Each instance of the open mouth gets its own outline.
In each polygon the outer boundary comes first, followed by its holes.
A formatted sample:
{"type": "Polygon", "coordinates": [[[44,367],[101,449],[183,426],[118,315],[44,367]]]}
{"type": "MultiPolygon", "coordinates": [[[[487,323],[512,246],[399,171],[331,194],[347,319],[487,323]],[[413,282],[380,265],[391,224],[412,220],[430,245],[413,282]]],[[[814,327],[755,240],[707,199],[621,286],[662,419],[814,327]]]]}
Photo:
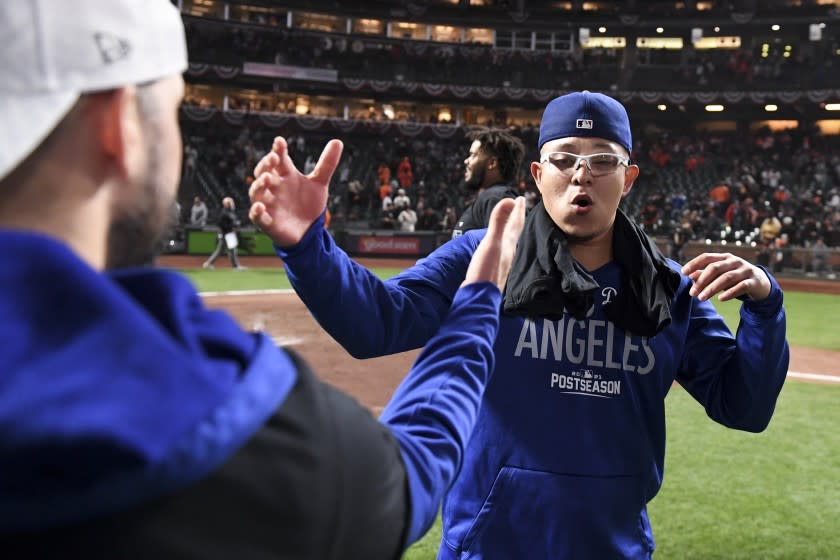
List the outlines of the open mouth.
{"type": "Polygon", "coordinates": [[[584,194],[580,194],[575,196],[572,202],[573,205],[582,208],[587,208],[592,205],[592,201],[590,197],[584,194]]]}

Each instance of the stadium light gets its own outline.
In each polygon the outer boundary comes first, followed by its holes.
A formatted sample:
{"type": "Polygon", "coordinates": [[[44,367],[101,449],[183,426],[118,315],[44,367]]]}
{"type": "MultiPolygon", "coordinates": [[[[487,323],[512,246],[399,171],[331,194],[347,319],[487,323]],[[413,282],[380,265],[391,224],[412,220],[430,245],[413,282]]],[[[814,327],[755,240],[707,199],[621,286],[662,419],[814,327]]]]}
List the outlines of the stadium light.
{"type": "Polygon", "coordinates": [[[825,109],[829,111],[840,111],[840,103],[829,103],[825,105],[825,109]]]}
{"type": "Polygon", "coordinates": [[[663,104],[659,104],[658,103],[657,108],[659,111],[665,111],[667,110],[667,106],[663,104]]]}
{"type": "Polygon", "coordinates": [[[716,26],[714,28],[715,33],[716,32],[720,32],[720,27],[716,26]]]}
{"type": "Polygon", "coordinates": [[[774,104],[768,104],[763,108],[768,112],[774,112],[778,110],[778,106],[774,104]]]}
{"type": "Polygon", "coordinates": [[[781,25],[775,24],[771,26],[771,30],[774,31],[778,31],[781,29],[780,26],[781,25]]]}
{"type": "Polygon", "coordinates": [[[607,28],[603,26],[602,26],[597,30],[601,33],[605,33],[607,30],[607,28]]]}
{"type": "Polygon", "coordinates": [[[710,105],[706,105],[704,109],[708,112],[720,112],[724,111],[724,106],[719,104],[714,104],[710,105]]]}
{"type": "Polygon", "coordinates": [[[656,32],[660,34],[664,32],[664,28],[662,27],[657,27],[656,30],[656,32]]]}

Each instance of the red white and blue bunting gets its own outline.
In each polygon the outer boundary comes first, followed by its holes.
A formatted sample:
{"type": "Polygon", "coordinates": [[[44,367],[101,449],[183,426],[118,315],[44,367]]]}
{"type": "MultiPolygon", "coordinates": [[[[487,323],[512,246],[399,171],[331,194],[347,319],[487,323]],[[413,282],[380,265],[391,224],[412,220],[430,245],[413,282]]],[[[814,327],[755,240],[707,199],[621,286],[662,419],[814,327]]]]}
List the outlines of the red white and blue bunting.
{"type": "Polygon", "coordinates": [[[194,76],[198,77],[203,75],[209,70],[210,66],[206,64],[190,63],[186,72],[190,76],[194,76]]]}
{"type": "Polygon", "coordinates": [[[252,123],[264,126],[282,134],[290,134],[302,132],[316,132],[331,135],[353,134],[398,135],[409,138],[422,136],[446,139],[465,133],[475,127],[449,124],[343,119],[335,117],[320,117],[287,113],[252,112],[233,110],[226,111],[215,108],[188,106],[181,107],[182,118],[195,122],[207,122],[213,119],[234,126],[244,126],[252,123]]]}
{"type": "Polygon", "coordinates": [[[234,125],[241,126],[245,121],[246,115],[247,117],[247,112],[240,110],[230,110],[224,111],[222,113],[223,118],[229,123],[234,125]]]}
{"type": "Polygon", "coordinates": [[[289,121],[290,117],[288,114],[260,112],[257,115],[260,121],[265,125],[271,128],[279,128],[285,125],[289,121]]]}
{"type": "Polygon", "coordinates": [[[181,109],[182,112],[189,120],[197,122],[206,122],[213,118],[219,111],[217,109],[211,108],[184,105],[181,109]]]}

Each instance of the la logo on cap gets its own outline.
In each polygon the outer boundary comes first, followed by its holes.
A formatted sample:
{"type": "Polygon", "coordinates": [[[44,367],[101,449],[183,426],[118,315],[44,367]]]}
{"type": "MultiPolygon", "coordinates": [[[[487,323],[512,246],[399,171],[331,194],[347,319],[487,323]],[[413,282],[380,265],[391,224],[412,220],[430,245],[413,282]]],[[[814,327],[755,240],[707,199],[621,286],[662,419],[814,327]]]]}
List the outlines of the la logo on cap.
{"type": "Polygon", "coordinates": [[[593,120],[591,119],[577,119],[576,124],[576,128],[579,129],[593,129],[593,120]]]}

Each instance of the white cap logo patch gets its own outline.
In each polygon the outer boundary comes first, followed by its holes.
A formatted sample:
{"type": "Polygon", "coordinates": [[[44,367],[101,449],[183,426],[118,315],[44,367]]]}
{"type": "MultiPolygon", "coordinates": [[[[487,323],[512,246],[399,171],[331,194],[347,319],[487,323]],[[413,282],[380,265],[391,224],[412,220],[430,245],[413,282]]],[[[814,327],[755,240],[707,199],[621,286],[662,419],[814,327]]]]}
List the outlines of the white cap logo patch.
{"type": "Polygon", "coordinates": [[[593,120],[591,119],[577,119],[576,124],[576,128],[579,129],[593,129],[593,120]]]}
{"type": "Polygon", "coordinates": [[[130,51],[130,45],[128,41],[107,33],[102,32],[98,32],[93,35],[101,55],[105,64],[110,64],[126,57],[130,51]]]}

